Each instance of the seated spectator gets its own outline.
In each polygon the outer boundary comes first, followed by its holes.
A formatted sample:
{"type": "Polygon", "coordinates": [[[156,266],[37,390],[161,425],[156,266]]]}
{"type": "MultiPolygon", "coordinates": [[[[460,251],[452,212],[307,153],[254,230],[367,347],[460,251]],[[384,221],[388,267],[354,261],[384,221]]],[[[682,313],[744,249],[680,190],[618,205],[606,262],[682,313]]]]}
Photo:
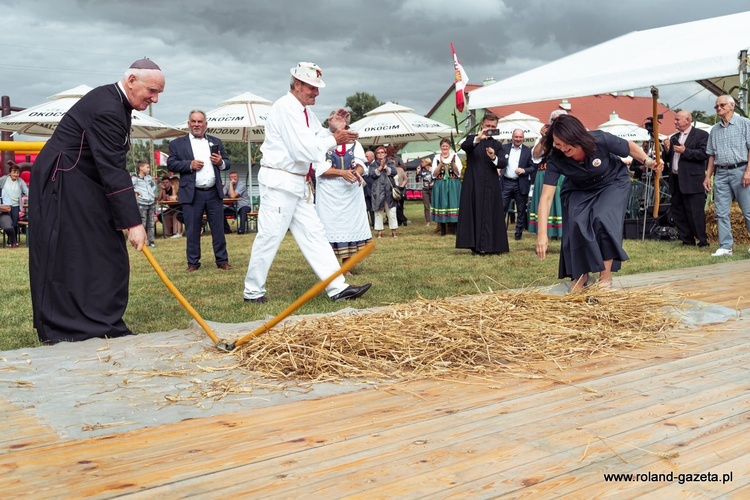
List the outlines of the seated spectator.
{"type": "MultiPolygon", "coordinates": [[[[174,207],[162,207],[162,211],[160,215],[165,237],[178,238],[182,236],[182,224],[178,218],[178,210],[174,207]]],[[[157,203],[162,203],[166,201],[177,202],[177,192],[171,181],[169,176],[166,175],[162,177],[160,185],[160,191],[157,199],[157,203]]]]}
{"type": "Polygon", "coordinates": [[[8,164],[10,168],[7,176],[0,177],[0,226],[6,234],[10,248],[18,248],[16,228],[18,224],[22,198],[28,196],[28,185],[20,178],[21,168],[14,162],[9,160],[8,164]]]}
{"type": "MultiPolygon", "coordinates": [[[[224,185],[224,197],[239,198],[237,205],[238,227],[237,234],[247,234],[247,214],[252,211],[252,205],[245,182],[239,180],[239,173],[232,171],[229,175],[229,182],[224,185]]],[[[225,215],[228,209],[234,217],[234,211],[229,207],[225,207],[225,215]]]]}

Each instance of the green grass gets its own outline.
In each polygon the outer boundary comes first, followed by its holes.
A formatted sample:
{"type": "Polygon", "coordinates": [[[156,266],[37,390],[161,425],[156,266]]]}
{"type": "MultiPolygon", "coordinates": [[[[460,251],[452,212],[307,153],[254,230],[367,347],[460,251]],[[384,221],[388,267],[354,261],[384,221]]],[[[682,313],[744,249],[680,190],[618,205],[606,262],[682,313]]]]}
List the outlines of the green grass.
{"type": "MultiPolygon", "coordinates": [[[[320,313],[334,311],[347,307],[364,308],[409,301],[418,297],[435,298],[558,283],[557,276],[559,241],[552,240],[547,260],[541,261],[535,256],[535,235],[526,233],[521,241],[510,240],[511,253],[498,256],[472,256],[468,250],[456,250],[454,236],[442,237],[434,233],[434,226],[425,227],[421,202],[407,202],[406,211],[413,224],[398,230],[398,238],[385,237],[376,241],[377,248],[357,269],[348,282],[356,284],[370,282],[374,285],[365,296],[353,302],[332,303],[323,293],[309,302],[296,314],[320,313]]],[[[210,235],[202,238],[202,267],[195,273],[186,273],[185,239],[158,239],[152,252],[169,277],[190,303],[206,320],[233,323],[262,319],[277,314],[318,281],[290,235],[285,239],[270,271],[267,286],[270,302],[264,305],[245,304],[242,297],[244,278],[254,235],[226,235],[232,271],[219,271],[214,265],[210,235]]],[[[142,333],[184,329],[191,318],[165,287],[144,256],[130,248],[131,270],[130,301],[124,319],[133,332],[142,333]]],[[[19,250],[0,249],[0,351],[40,345],[33,329],[28,280],[28,250],[22,246],[19,250]]],[[[625,248],[630,256],[619,275],[623,275],[694,266],[750,258],[744,247],[737,246],[735,256],[716,259],[709,255],[717,248],[703,249],[684,247],[678,242],[625,240],[625,248]]]]}

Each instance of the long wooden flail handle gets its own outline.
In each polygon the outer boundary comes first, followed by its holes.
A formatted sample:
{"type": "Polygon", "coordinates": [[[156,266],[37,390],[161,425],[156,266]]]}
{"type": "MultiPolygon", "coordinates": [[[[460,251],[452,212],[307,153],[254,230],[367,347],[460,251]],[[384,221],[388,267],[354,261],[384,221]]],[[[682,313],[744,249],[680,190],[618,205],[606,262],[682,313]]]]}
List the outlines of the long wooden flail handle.
{"type": "Polygon", "coordinates": [[[190,304],[169,279],[150,251],[145,244],[141,250],[168,289],[175,297],[178,301],[196,321],[203,329],[213,342],[218,346],[219,340],[210,327],[190,304]]]}
{"type": "Polygon", "coordinates": [[[271,328],[286,318],[303,305],[323,291],[334,279],[353,268],[357,264],[370,254],[375,247],[374,243],[370,242],[365,247],[343,263],[340,269],[327,278],[321,281],[312,287],[303,294],[293,303],[276,316],[253,331],[238,340],[234,343],[221,343],[217,344],[217,348],[226,351],[230,351],[246,343],[252,338],[266,332],[271,328]]]}

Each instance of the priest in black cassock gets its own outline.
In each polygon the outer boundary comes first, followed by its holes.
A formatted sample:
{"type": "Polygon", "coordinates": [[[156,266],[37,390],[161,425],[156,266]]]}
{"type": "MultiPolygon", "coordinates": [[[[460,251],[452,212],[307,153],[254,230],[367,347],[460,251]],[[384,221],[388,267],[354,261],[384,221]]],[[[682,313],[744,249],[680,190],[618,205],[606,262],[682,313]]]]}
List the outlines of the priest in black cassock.
{"type": "Polygon", "coordinates": [[[509,247],[502,203],[502,188],[498,178],[498,169],[506,167],[507,161],[502,153],[502,144],[486,133],[490,130],[496,130],[499,117],[488,111],[482,120],[480,134],[467,136],[461,147],[467,154],[467,164],[461,189],[458,220],[456,230],[456,248],[467,248],[480,255],[505,253],[509,251],[509,247]]]}
{"type": "Polygon", "coordinates": [[[134,62],[119,82],[95,88],[80,99],[65,115],[39,155],[32,170],[29,200],[29,264],[34,326],[42,342],[51,344],[63,341],[79,341],[97,337],[116,337],[132,334],[122,319],[128,302],[129,262],[124,230],[128,241],[139,251],[148,238],[142,224],[130,175],[126,168],[126,154],[130,146],[131,113],[133,109],[144,110],[152,103],[156,103],[165,83],[161,69],[147,58],[134,62]]]}

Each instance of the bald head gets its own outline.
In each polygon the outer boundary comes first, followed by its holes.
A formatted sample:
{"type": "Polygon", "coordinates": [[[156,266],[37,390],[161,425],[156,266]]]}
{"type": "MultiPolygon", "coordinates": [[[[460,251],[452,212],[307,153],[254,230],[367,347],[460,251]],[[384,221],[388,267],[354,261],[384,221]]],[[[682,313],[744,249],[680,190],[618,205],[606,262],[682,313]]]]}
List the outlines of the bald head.
{"type": "Polygon", "coordinates": [[[691,127],[692,121],[692,115],[688,112],[683,110],[676,113],[674,123],[676,129],[682,132],[686,131],[691,127]]]}

